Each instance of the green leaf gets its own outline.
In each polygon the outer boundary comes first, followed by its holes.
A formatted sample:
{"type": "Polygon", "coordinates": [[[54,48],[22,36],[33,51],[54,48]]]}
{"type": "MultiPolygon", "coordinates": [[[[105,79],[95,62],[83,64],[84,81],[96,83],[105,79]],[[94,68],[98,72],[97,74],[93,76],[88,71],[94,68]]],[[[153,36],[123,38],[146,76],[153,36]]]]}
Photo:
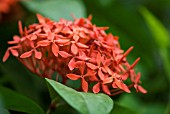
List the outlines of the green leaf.
{"type": "Polygon", "coordinates": [[[170,67],[170,61],[168,53],[169,53],[169,50],[164,48],[160,48],[162,49],[159,49],[159,52],[161,56],[163,61],[163,65],[166,73],[169,80],[170,83],[170,69],[169,71],[170,67]]]}
{"type": "Polygon", "coordinates": [[[46,79],[47,83],[53,88],[56,93],[65,100],[68,104],[79,112],[83,114],[109,114],[113,107],[113,103],[112,99],[108,96],[104,94],[96,94],[90,93],[78,92],[75,90],[57,82],[49,79],[46,79]]]}
{"type": "Polygon", "coordinates": [[[22,1],[23,5],[24,5],[31,11],[36,13],[40,13],[41,14],[57,21],[58,20],[60,19],[58,18],[72,19],[71,15],[73,14],[74,15],[78,18],[80,17],[84,17],[85,15],[85,8],[83,4],[80,0],[55,0],[39,1],[34,1],[28,0],[30,1],[22,1]]]}
{"type": "Polygon", "coordinates": [[[3,102],[2,104],[1,95],[0,97],[0,114],[10,114],[8,110],[4,109],[3,102]]]}
{"type": "Polygon", "coordinates": [[[45,114],[44,112],[39,105],[38,105],[33,101],[32,100],[25,97],[7,88],[5,88],[1,86],[0,87],[0,95],[1,95],[4,102],[5,106],[6,109],[11,110],[22,112],[28,113],[31,114],[45,114]]]}
{"type": "Polygon", "coordinates": [[[166,73],[169,80],[170,82],[170,69],[169,71],[170,66],[170,62],[168,52],[169,54],[169,50],[168,50],[170,42],[169,37],[168,31],[162,23],[148,11],[145,7],[141,7],[141,10],[140,8],[141,13],[146,21],[148,26],[149,27],[152,34],[153,35],[156,42],[159,47],[159,52],[162,59],[164,68],[166,73]]]}
{"type": "Polygon", "coordinates": [[[110,114],[139,114],[137,112],[130,109],[126,107],[122,106],[117,103],[115,103],[114,108],[111,112],[110,114]]]}
{"type": "Polygon", "coordinates": [[[151,32],[154,37],[155,40],[157,44],[160,48],[164,48],[165,46],[165,48],[169,46],[169,41],[170,43],[169,39],[169,35],[167,30],[163,24],[155,17],[153,17],[155,16],[151,14],[145,7],[141,7],[140,10],[140,11],[144,18],[147,23],[148,26],[151,32]]]}
{"type": "Polygon", "coordinates": [[[0,69],[2,72],[2,74],[0,80],[1,80],[0,83],[8,83],[8,85],[12,86],[16,91],[22,93],[23,95],[28,97],[32,99],[37,102],[37,103],[42,104],[43,100],[42,102],[40,95],[41,96],[40,92],[45,88],[44,80],[42,80],[37,76],[36,76],[33,74],[15,58],[13,57],[12,57],[5,63],[0,63],[0,69]],[[31,86],[30,84],[31,82],[31,86]]]}

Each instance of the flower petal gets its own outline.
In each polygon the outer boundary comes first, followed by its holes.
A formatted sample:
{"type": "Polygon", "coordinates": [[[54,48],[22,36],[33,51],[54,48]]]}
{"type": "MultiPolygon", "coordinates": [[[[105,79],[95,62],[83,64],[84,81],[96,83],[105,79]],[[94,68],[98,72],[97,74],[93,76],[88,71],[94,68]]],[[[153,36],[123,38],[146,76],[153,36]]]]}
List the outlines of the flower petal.
{"type": "Polygon", "coordinates": [[[112,84],[113,89],[114,88],[118,88],[118,87],[114,81],[112,84]]]}
{"type": "Polygon", "coordinates": [[[138,85],[137,87],[140,92],[146,94],[147,92],[142,86],[138,85]]]}
{"type": "Polygon", "coordinates": [[[131,66],[131,68],[134,68],[139,61],[140,59],[140,57],[138,57],[131,66]]]}
{"type": "Polygon", "coordinates": [[[82,61],[76,61],[74,64],[75,69],[76,68],[80,68],[81,64],[82,66],[82,61]]]}
{"type": "Polygon", "coordinates": [[[90,60],[90,58],[86,56],[87,57],[81,56],[77,56],[76,58],[80,60],[85,61],[90,60]]]}
{"type": "Polygon", "coordinates": [[[87,73],[83,76],[86,77],[96,77],[96,72],[94,70],[88,69],[87,68],[87,73]]]}
{"type": "Polygon", "coordinates": [[[74,67],[77,68],[79,68],[79,70],[82,76],[84,74],[85,66],[85,62],[83,61],[78,61],[74,63],[74,67]]]}
{"type": "Polygon", "coordinates": [[[76,19],[74,23],[75,25],[79,25],[79,26],[84,24],[84,22],[85,22],[83,18],[79,18],[81,19],[76,19]]]}
{"type": "Polygon", "coordinates": [[[3,60],[2,61],[4,62],[9,58],[10,54],[9,49],[7,49],[7,52],[6,50],[4,57],[3,55],[3,60]]]}
{"type": "Polygon", "coordinates": [[[56,43],[61,44],[65,44],[69,42],[71,40],[69,39],[59,39],[55,40],[56,43]]]}
{"type": "Polygon", "coordinates": [[[42,53],[37,51],[36,49],[34,50],[35,58],[40,59],[42,58],[42,53]]]}
{"type": "Polygon", "coordinates": [[[57,26],[54,31],[55,34],[57,34],[62,30],[63,26],[57,26]]]}
{"type": "Polygon", "coordinates": [[[139,83],[141,75],[139,72],[136,77],[135,82],[136,84],[139,83]]]}
{"type": "Polygon", "coordinates": [[[64,57],[62,58],[67,58],[72,56],[72,55],[64,51],[59,51],[60,56],[64,57]]]}
{"type": "Polygon", "coordinates": [[[77,46],[81,48],[90,48],[88,46],[81,43],[76,43],[77,46]]]}
{"type": "Polygon", "coordinates": [[[103,72],[106,73],[107,73],[106,69],[104,67],[100,67],[103,72]]]}
{"type": "Polygon", "coordinates": [[[90,79],[88,80],[95,82],[100,80],[95,76],[91,76],[87,78],[90,79]]]}
{"type": "Polygon", "coordinates": [[[59,47],[54,43],[52,43],[52,51],[55,56],[58,57],[59,47]]]}
{"type": "Polygon", "coordinates": [[[74,34],[73,38],[77,43],[79,39],[79,36],[76,34],[74,34]]]}
{"type": "Polygon", "coordinates": [[[122,90],[123,90],[128,93],[132,93],[131,92],[127,86],[126,84],[122,84],[122,90]]]}
{"type": "Polygon", "coordinates": [[[69,79],[73,80],[77,80],[82,77],[80,75],[72,74],[68,74],[66,75],[69,79]]]}
{"type": "Polygon", "coordinates": [[[87,37],[84,32],[80,32],[79,35],[81,38],[87,38],[87,37]]]}
{"type": "MultiPolygon", "coordinates": [[[[94,39],[94,43],[99,46],[101,46],[100,42],[95,40],[94,39]]],[[[94,37],[96,36],[91,36],[94,37]]]]}
{"type": "Polygon", "coordinates": [[[18,57],[19,54],[17,50],[11,49],[10,50],[13,56],[18,57]]]}
{"type": "Polygon", "coordinates": [[[103,84],[102,85],[102,89],[106,94],[111,95],[110,91],[108,87],[109,86],[107,86],[103,84]]]}
{"type": "Polygon", "coordinates": [[[42,15],[38,14],[37,13],[37,17],[40,24],[44,24],[45,23],[45,19],[42,15]]]}
{"type": "Polygon", "coordinates": [[[88,84],[84,78],[82,78],[82,89],[84,92],[88,92],[88,84]]]}
{"type": "Polygon", "coordinates": [[[20,39],[20,37],[16,35],[13,36],[13,41],[8,41],[8,44],[15,44],[19,43],[20,39]]]}
{"type": "Polygon", "coordinates": [[[101,55],[98,51],[97,58],[96,57],[97,60],[96,61],[98,66],[100,66],[101,62],[101,55]]]}
{"type": "Polygon", "coordinates": [[[48,46],[50,43],[51,42],[47,40],[44,40],[40,41],[36,44],[39,46],[48,46]]]}
{"type": "Polygon", "coordinates": [[[98,75],[102,81],[103,81],[105,77],[100,68],[98,71],[98,75]]]}
{"type": "Polygon", "coordinates": [[[79,51],[79,56],[76,56],[76,58],[83,61],[90,60],[92,58],[87,57],[85,53],[83,51],[79,51]]]}
{"type": "Polygon", "coordinates": [[[76,55],[78,53],[78,49],[76,45],[73,43],[72,42],[71,48],[71,52],[76,55]]]}
{"type": "Polygon", "coordinates": [[[43,33],[40,33],[36,34],[38,37],[44,39],[42,38],[46,39],[48,35],[43,33]]]}
{"type": "Polygon", "coordinates": [[[103,84],[111,83],[113,81],[113,77],[109,77],[104,79],[103,84]]]}
{"type": "Polygon", "coordinates": [[[74,63],[75,65],[75,59],[73,57],[68,64],[68,66],[71,71],[75,68],[74,63]]]}
{"type": "Polygon", "coordinates": [[[54,39],[54,33],[50,32],[50,29],[48,32],[48,39],[51,41],[55,40],[54,39]]]}
{"type": "Polygon", "coordinates": [[[132,45],[123,55],[123,57],[125,57],[132,51],[134,47],[132,45]]]}
{"type": "Polygon", "coordinates": [[[22,37],[24,33],[23,30],[22,23],[23,22],[19,21],[18,20],[19,32],[21,36],[22,37]]]}
{"type": "Polygon", "coordinates": [[[31,56],[32,54],[32,50],[27,52],[26,52],[21,55],[20,58],[27,58],[31,56]]]}
{"type": "Polygon", "coordinates": [[[50,28],[46,25],[43,26],[43,30],[47,35],[48,33],[48,37],[46,37],[50,40],[53,40],[51,38],[53,37],[50,36],[51,32],[50,28]]]}
{"type": "Polygon", "coordinates": [[[85,67],[85,63],[86,62],[82,61],[80,66],[79,69],[82,76],[84,73],[85,67]]]}
{"type": "Polygon", "coordinates": [[[92,89],[94,93],[98,93],[100,90],[100,83],[98,81],[98,83],[94,85],[92,89]]]}
{"type": "Polygon", "coordinates": [[[88,67],[93,70],[95,70],[99,67],[91,63],[86,62],[87,67],[88,67]]]}
{"type": "Polygon", "coordinates": [[[69,27],[64,27],[61,32],[61,33],[66,34],[72,34],[72,32],[69,27]]]}
{"type": "Polygon", "coordinates": [[[112,48],[108,45],[103,43],[101,43],[102,46],[107,49],[111,49],[112,48]]]}
{"type": "Polygon", "coordinates": [[[19,42],[13,41],[8,41],[8,44],[17,44],[19,42]]]}
{"type": "Polygon", "coordinates": [[[14,35],[13,38],[14,41],[19,42],[20,41],[20,37],[16,35],[14,35]]]}
{"type": "Polygon", "coordinates": [[[123,89],[122,85],[123,83],[119,80],[115,78],[114,77],[116,85],[121,89],[123,89]]]}
{"type": "Polygon", "coordinates": [[[108,66],[104,66],[105,70],[109,73],[108,74],[113,76],[114,74],[114,73],[108,66]]]}
{"type": "Polygon", "coordinates": [[[32,40],[36,40],[37,39],[37,35],[33,34],[30,38],[32,40]]]}
{"type": "Polygon", "coordinates": [[[123,80],[125,80],[129,77],[129,73],[125,73],[121,75],[122,79],[123,80]]]}

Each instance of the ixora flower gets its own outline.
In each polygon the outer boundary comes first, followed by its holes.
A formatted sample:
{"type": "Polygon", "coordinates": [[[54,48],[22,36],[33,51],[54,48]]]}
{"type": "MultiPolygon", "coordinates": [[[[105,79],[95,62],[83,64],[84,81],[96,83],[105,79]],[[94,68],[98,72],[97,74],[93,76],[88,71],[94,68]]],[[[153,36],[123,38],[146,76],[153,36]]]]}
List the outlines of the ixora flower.
{"type": "Polygon", "coordinates": [[[81,90],[85,92],[91,91],[95,93],[103,92],[109,95],[115,95],[124,92],[130,93],[130,88],[134,87],[138,93],[138,91],[146,94],[147,91],[141,86],[140,73],[136,73],[134,69],[140,58],[136,59],[133,64],[129,64],[126,57],[134,47],[131,47],[125,52],[121,49],[118,41],[118,37],[111,34],[106,34],[105,31],[109,27],[98,27],[91,23],[92,15],[87,18],[79,18],[81,19],[74,18],[74,21],[64,20],[66,19],[61,19],[57,22],[53,21],[48,18],[45,18],[38,13],[37,16],[39,23],[33,24],[23,29],[20,20],[19,23],[19,28],[20,36],[14,36],[13,41],[9,41],[8,44],[12,44],[14,46],[9,47],[6,52],[3,58],[3,63],[7,60],[10,54],[14,56],[22,63],[31,71],[41,77],[48,78],[52,79],[53,75],[57,72],[59,75],[56,76],[56,81],[58,81],[58,76],[62,77],[62,83],[66,85],[68,80],[81,80],[81,90]],[[128,80],[129,85],[125,84],[128,80]]]}

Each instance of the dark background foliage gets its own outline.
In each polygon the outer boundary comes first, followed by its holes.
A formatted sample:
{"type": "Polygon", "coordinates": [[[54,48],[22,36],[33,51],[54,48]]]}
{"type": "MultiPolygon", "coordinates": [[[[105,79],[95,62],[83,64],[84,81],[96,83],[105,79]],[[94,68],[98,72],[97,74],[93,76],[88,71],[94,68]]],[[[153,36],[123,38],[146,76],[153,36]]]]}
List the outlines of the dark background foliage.
{"type": "MultiPolygon", "coordinates": [[[[19,34],[17,24],[18,19],[23,21],[23,23],[26,27],[29,24],[37,22],[35,15],[36,13],[40,13],[45,16],[49,17],[55,20],[62,18],[72,19],[69,13],[73,13],[77,17],[86,17],[90,14],[92,14],[93,18],[92,22],[98,26],[109,26],[109,30],[106,32],[110,32],[115,35],[119,36],[119,40],[123,49],[126,50],[132,45],[136,48],[129,54],[128,58],[131,63],[138,57],[141,57],[141,60],[137,66],[135,70],[142,72],[142,85],[147,89],[148,93],[144,95],[140,93],[135,93],[134,89],[131,94],[124,93],[111,98],[121,105],[136,111],[140,114],[159,114],[168,113],[168,109],[170,109],[170,97],[169,90],[170,74],[168,70],[170,70],[170,66],[169,62],[170,56],[170,37],[167,37],[167,41],[165,43],[163,40],[165,36],[157,36],[160,38],[154,38],[157,34],[156,32],[154,33],[149,26],[149,23],[145,20],[144,16],[149,17],[145,12],[144,7],[162,23],[169,35],[170,27],[170,0],[45,0],[33,0],[36,1],[31,3],[23,1],[19,3],[17,8],[8,14],[4,15],[3,19],[0,22],[0,60],[1,60],[8,46],[7,43],[8,40],[12,40],[12,35],[19,34]],[[57,2],[56,4],[48,3],[44,3],[42,2],[52,1],[57,2]]],[[[49,94],[44,80],[31,73],[20,63],[15,58],[11,56],[9,60],[4,63],[0,62],[0,85],[10,88],[23,95],[33,100],[39,104],[43,109],[47,109],[50,102],[49,94]]],[[[158,25],[151,28],[154,29],[158,28],[159,32],[163,31],[158,25]]],[[[117,110],[121,110],[118,107],[117,110]]],[[[154,22],[156,20],[151,20],[154,22]]]]}

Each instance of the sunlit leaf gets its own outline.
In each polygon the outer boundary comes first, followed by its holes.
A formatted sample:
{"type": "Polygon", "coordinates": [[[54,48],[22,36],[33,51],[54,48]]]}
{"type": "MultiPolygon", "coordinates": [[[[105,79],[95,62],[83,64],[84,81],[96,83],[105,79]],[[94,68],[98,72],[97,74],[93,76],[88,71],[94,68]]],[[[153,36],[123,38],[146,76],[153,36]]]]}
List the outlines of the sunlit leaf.
{"type": "Polygon", "coordinates": [[[159,52],[161,57],[162,57],[164,67],[167,75],[169,79],[170,82],[170,69],[169,71],[170,66],[170,62],[168,52],[169,54],[168,50],[170,42],[170,38],[169,40],[170,34],[169,36],[168,31],[162,23],[144,7],[140,7],[142,8],[140,9],[141,13],[146,21],[147,24],[159,48],[159,52]]]}
{"type": "Polygon", "coordinates": [[[55,92],[62,98],[72,107],[79,112],[83,114],[109,114],[113,107],[113,103],[112,99],[108,96],[104,94],[96,94],[90,93],[78,92],[75,90],[59,83],[55,81],[48,79],[46,79],[46,80],[48,84],[50,89],[52,87],[55,92]]]}
{"type": "Polygon", "coordinates": [[[72,19],[71,15],[73,14],[74,16],[79,18],[80,17],[84,17],[85,15],[85,8],[81,1],[79,0],[50,0],[42,1],[36,0],[38,1],[29,0],[25,0],[21,2],[31,11],[37,13],[39,13],[50,18],[55,20],[59,20],[59,18],[72,19]]]}
{"type": "Polygon", "coordinates": [[[167,30],[163,24],[153,15],[152,14],[152,13],[148,11],[145,7],[142,7],[141,6],[140,11],[144,18],[151,32],[154,37],[152,38],[154,38],[156,42],[159,47],[168,47],[169,45],[169,41],[170,43],[169,39],[169,35],[167,30]]]}

